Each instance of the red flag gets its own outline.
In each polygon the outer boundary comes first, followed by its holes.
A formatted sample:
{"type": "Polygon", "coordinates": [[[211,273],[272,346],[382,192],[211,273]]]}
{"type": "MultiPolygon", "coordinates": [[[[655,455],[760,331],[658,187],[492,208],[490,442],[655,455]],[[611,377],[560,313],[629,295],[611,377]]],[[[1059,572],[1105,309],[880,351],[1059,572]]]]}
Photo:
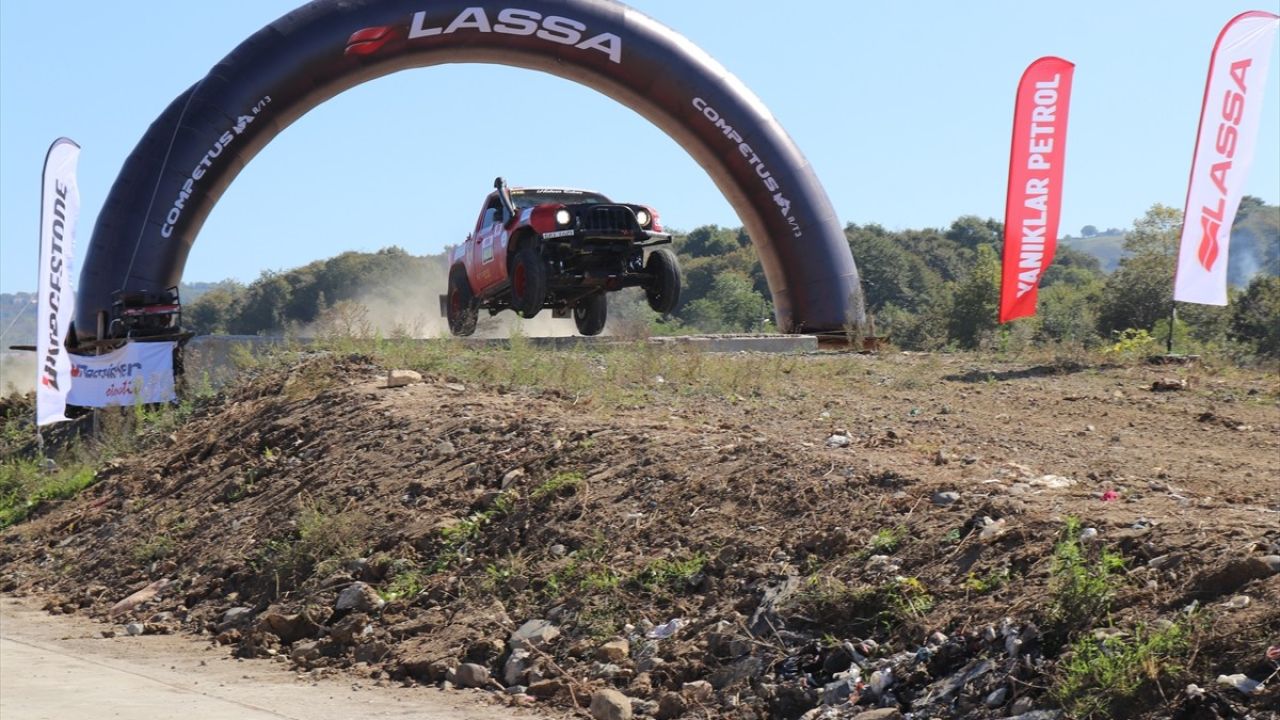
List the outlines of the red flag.
{"type": "Polygon", "coordinates": [[[1060,214],[1069,102],[1074,65],[1060,58],[1044,57],[1033,62],[1024,73],[1019,85],[1015,109],[1006,211],[999,321],[1003,323],[1018,318],[1035,314],[1038,284],[1044,271],[1052,261],[1055,252],[1060,214]]]}

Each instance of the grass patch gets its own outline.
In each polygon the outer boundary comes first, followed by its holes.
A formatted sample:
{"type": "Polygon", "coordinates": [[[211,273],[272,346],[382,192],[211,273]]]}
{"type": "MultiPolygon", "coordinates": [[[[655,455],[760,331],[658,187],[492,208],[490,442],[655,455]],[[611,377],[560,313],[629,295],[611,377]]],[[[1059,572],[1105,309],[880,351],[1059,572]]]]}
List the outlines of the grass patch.
{"type": "Polygon", "coordinates": [[[1050,584],[1051,601],[1048,610],[1045,634],[1049,650],[1055,650],[1068,642],[1074,634],[1091,629],[1096,621],[1107,616],[1118,580],[1117,574],[1124,569],[1123,556],[1102,547],[1092,549],[1085,546],[1080,538],[1082,527],[1078,518],[1068,517],[1061,539],[1055,546],[1050,584]]]}
{"type": "Polygon", "coordinates": [[[902,526],[897,526],[892,528],[882,528],[873,535],[869,543],[869,549],[872,555],[889,555],[898,549],[906,535],[906,528],[902,526]]]}
{"type": "Polygon", "coordinates": [[[157,535],[145,542],[134,547],[131,555],[134,561],[140,564],[145,565],[172,556],[176,549],[176,543],[172,538],[166,535],[157,535]]]}
{"type": "Polygon", "coordinates": [[[1009,570],[1005,567],[998,570],[992,570],[982,575],[972,572],[968,573],[965,583],[965,587],[969,592],[980,595],[994,592],[1007,584],[1010,576],[1009,570]]]}
{"type": "Polygon", "coordinates": [[[16,458],[0,463],[0,528],[5,528],[24,520],[45,503],[69,499],[96,482],[96,471],[87,464],[77,463],[64,467],[55,465],[48,467],[37,459],[16,458]]]}
{"type": "Polygon", "coordinates": [[[549,497],[556,497],[575,493],[585,480],[581,472],[560,472],[541,484],[532,491],[530,498],[536,502],[549,497]]]}
{"type": "Polygon", "coordinates": [[[891,631],[903,624],[919,620],[934,607],[936,601],[917,577],[899,577],[877,586],[850,586],[831,576],[810,576],[788,605],[803,620],[822,627],[823,631],[841,635],[891,631]]]}
{"type": "Polygon", "coordinates": [[[367,514],[357,510],[338,511],[326,503],[303,499],[296,521],[296,532],[294,536],[269,542],[260,555],[259,570],[272,580],[276,594],[299,587],[314,577],[325,577],[338,571],[347,563],[366,555],[368,539],[374,534],[373,521],[367,514]]]}
{"type": "Polygon", "coordinates": [[[649,593],[666,592],[678,592],[688,589],[692,579],[703,569],[708,561],[707,556],[701,553],[685,558],[664,558],[653,561],[644,567],[633,579],[634,584],[649,593]]]}
{"type": "Polygon", "coordinates": [[[425,588],[426,573],[416,568],[411,568],[397,572],[386,585],[378,591],[381,598],[388,602],[403,598],[411,600],[419,595],[425,588]]]}
{"type": "Polygon", "coordinates": [[[1181,661],[1190,650],[1190,632],[1184,620],[1161,629],[1138,628],[1131,638],[1119,637],[1099,640],[1090,635],[1082,636],[1070,645],[1060,664],[1051,695],[1071,717],[1086,719],[1129,717],[1133,711],[1148,708],[1147,697],[1159,691],[1160,681],[1182,670],[1181,661]]]}

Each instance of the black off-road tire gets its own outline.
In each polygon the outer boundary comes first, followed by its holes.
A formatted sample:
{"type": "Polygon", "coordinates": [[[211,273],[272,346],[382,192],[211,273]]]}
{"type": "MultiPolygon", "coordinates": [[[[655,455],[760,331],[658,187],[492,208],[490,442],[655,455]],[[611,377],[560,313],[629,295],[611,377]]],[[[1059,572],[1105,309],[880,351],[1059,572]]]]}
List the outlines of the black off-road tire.
{"type": "Polygon", "coordinates": [[[448,284],[448,295],[447,318],[450,331],[453,335],[464,337],[472,335],[475,331],[478,319],[478,308],[464,268],[457,265],[450,273],[448,284]]]}
{"type": "Polygon", "coordinates": [[[679,303],[682,283],[681,271],[675,254],[666,248],[659,248],[650,252],[645,265],[646,272],[651,275],[651,280],[645,287],[646,298],[651,309],[663,315],[673,312],[679,303]]]}
{"type": "Polygon", "coordinates": [[[511,285],[512,307],[518,314],[527,319],[535,317],[543,307],[547,292],[547,266],[532,243],[526,243],[518,250],[513,259],[511,269],[511,285]]]}
{"type": "Polygon", "coordinates": [[[573,310],[573,315],[576,326],[580,334],[584,336],[597,336],[602,332],[607,321],[608,307],[607,294],[602,291],[591,295],[578,301],[573,310]]]}

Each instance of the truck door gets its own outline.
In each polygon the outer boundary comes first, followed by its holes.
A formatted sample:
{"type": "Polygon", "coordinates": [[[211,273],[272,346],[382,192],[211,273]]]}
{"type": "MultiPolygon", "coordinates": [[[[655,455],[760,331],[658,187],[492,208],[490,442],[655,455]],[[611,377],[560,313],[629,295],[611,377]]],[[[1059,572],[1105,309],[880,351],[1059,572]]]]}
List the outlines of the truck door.
{"type": "Polygon", "coordinates": [[[500,200],[494,195],[486,205],[483,211],[472,249],[471,265],[474,270],[474,279],[477,291],[481,293],[485,292],[504,276],[502,266],[505,262],[505,257],[499,257],[500,236],[504,230],[502,221],[503,215],[500,200]]]}

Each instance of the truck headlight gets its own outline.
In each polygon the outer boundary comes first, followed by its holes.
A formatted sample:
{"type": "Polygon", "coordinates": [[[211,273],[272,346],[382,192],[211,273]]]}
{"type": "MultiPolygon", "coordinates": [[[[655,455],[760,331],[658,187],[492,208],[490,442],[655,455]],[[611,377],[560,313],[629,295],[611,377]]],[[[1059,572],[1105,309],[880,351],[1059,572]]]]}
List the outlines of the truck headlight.
{"type": "Polygon", "coordinates": [[[636,211],[635,216],[638,223],[641,227],[648,227],[652,219],[652,218],[649,212],[643,209],[641,209],[636,211]]]}
{"type": "Polygon", "coordinates": [[[572,220],[572,214],[566,209],[562,208],[555,213],[555,222],[560,226],[568,226],[572,220]]]}

